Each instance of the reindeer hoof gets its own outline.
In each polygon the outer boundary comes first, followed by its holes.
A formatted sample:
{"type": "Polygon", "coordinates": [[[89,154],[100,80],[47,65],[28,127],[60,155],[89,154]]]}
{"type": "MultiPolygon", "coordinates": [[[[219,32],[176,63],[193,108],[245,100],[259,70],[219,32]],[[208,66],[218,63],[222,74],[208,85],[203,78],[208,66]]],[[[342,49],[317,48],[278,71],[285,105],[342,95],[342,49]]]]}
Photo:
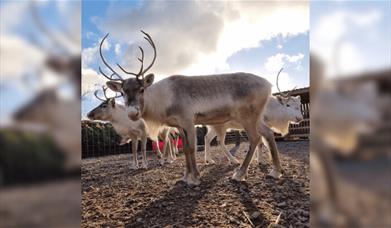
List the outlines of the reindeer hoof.
{"type": "Polygon", "coordinates": [[[240,181],[245,181],[246,179],[246,173],[242,171],[240,170],[242,169],[237,169],[234,173],[232,177],[233,180],[240,181]]]}
{"type": "Polygon", "coordinates": [[[275,169],[271,169],[273,170],[266,176],[271,177],[275,179],[278,179],[282,177],[282,172],[280,171],[276,171],[275,169]]]}
{"type": "Polygon", "coordinates": [[[187,181],[186,183],[190,186],[196,186],[200,185],[200,179],[196,177],[192,177],[191,174],[189,177],[188,175],[187,181]]]}

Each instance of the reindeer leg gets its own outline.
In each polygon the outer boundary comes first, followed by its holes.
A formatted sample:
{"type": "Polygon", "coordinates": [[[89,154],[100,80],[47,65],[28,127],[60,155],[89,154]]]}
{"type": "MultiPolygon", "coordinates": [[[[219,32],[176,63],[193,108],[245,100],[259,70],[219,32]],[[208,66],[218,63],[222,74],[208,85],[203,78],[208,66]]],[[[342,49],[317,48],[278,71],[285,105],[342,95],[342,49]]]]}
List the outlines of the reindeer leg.
{"type": "Polygon", "coordinates": [[[219,143],[220,149],[224,152],[227,157],[228,161],[230,165],[233,164],[240,164],[240,163],[229,151],[226,147],[225,145],[226,127],[222,126],[219,126],[216,130],[219,143]]]}
{"type": "Polygon", "coordinates": [[[189,170],[190,172],[187,179],[187,184],[190,185],[199,185],[200,183],[199,177],[199,173],[197,169],[196,159],[195,156],[196,136],[195,131],[194,124],[190,124],[187,128],[183,129],[185,137],[186,145],[185,156],[188,153],[190,166],[189,170]]]}
{"type": "Polygon", "coordinates": [[[157,151],[157,156],[160,158],[162,158],[163,155],[160,149],[159,143],[159,139],[158,138],[156,142],[157,144],[157,149],[156,153],[157,151]]]}
{"type": "Polygon", "coordinates": [[[146,150],[147,136],[145,136],[147,135],[143,136],[141,140],[142,146],[141,151],[142,149],[143,163],[143,168],[148,168],[148,160],[147,162],[148,158],[147,160],[146,150]]]}
{"type": "Polygon", "coordinates": [[[269,128],[263,124],[261,124],[260,129],[260,134],[265,138],[268,149],[269,148],[271,155],[273,163],[273,168],[269,175],[270,176],[274,178],[280,178],[282,175],[283,171],[280,163],[279,154],[275,141],[274,136],[274,132],[269,128]]]}
{"type": "Polygon", "coordinates": [[[173,150],[174,160],[178,159],[177,158],[178,148],[178,138],[174,138],[173,150]]]}
{"type": "Polygon", "coordinates": [[[168,153],[167,159],[169,163],[173,163],[174,159],[173,154],[173,150],[171,140],[168,136],[166,141],[167,149],[167,155],[168,153]]]}
{"type": "Polygon", "coordinates": [[[191,164],[190,161],[190,156],[188,152],[188,144],[186,135],[184,130],[183,129],[179,129],[181,135],[183,148],[183,153],[184,151],[185,157],[186,168],[184,174],[184,175],[181,180],[182,181],[186,183],[187,183],[188,176],[190,173],[191,164]]]}
{"type": "Polygon", "coordinates": [[[242,124],[247,132],[248,138],[249,138],[250,146],[249,150],[242,164],[239,169],[237,169],[233,175],[232,179],[239,181],[244,181],[247,175],[248,169],[249,166],[253,156],[255,149],[258,145],[260,141],[260,135],[259,135],[257,130],[253,123],[245,123],[247,124],[242,124]]]}
{"type": "Polygon", "coordinates": [[[216,135],[215,131],[213,127],[209,127],[206,129],[208,129],[207,133],[204,138],[205,145],[204,146],[204,160],[206,164],[215,164],[215,162],[211,157],[209,152],[210,150],[210,146],[211,142],[216,135]]]}
{"type": "Polygon", "coordinates": [[[137,152],[138,146],[138,142],[137,138],[132,138],[132,150],[133,160],[133,164],[131,165],[131,169],[136,169],[140,168],[138,166],[138,159],[137,152]]]}

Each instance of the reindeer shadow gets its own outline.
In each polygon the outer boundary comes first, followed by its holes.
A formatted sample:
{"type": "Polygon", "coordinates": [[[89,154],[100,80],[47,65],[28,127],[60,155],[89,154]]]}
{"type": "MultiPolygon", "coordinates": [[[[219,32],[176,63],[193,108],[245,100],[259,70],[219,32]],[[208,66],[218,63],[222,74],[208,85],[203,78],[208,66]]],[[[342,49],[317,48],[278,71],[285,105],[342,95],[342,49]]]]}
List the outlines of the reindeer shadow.
{"type": "Polygon", "coordinates": [[[189,187],[182,182],[178,182],[163,196],[159,199],[151,203],[141,211],[135,214],[125,222],[126,227],[164,227],[168,225],[174,225],[189,226],[196,225],[198,221],[193,221],[191,215],[196,209],[200,201],[211,189],[215,187],[216,182],[226,176],[226,173],[232,171],[234,167],[228,167],[217,165],[210,168],[201,178],[201,184],[197,187],[189,187]]]}

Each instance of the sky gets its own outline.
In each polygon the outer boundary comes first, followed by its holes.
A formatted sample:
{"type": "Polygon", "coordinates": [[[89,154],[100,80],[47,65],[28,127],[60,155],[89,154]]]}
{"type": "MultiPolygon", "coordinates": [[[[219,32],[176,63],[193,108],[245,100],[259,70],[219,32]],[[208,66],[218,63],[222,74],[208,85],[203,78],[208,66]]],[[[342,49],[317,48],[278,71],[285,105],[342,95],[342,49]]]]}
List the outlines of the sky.
{"type": "Polygon", "coordinates": [[[0,125],[9,123],[11,115],[22,106],[30,102],[39,92],[48,88],[55,88],[61,97],[69,97],[71,87],[68,82],[52,72],[48,71],[44,61],[50,56],[63,56],[78,55],[81,49],[80,44],[80,17],[81,11],[79,2],[74,1],[70,2],[60,1],[6,1],[0,1],[0,94],[0,125]],[[32,12],[31,7],[34,2],[40,19],[48,29],[52,35],[56,36],[61,44],[54,44],[47,35],[42,32],[38,27],[36,21],[32,19],[32,12]],[[69,37],[64,33],[64,29],[69,32],[69,37]]]}
{"type": "Polygon", "coordinates": [[[378,70],[391,67],[391,1],[337,1],[333,2],[323,1],[315,1],[311,3],[310,12],[311,31],[310,50],[322,60],[325,65],[326,72],[326,76],[330,78],[350,76],[361,72],[378,70]]]}
{"type": "MultiPolygon", "coordinates": [[[[108,40],[102,48],[105,56],[114,67],[117,62],[129,70],[137,71],[139,66],[137,60],[139,53],[136,45],[141,45],[146,52],[146,62],[150,61],[151,55],[151,50],[140,31],[142,29],[151,35],[157,47],[157,61],[150,71],[155,74],[155,80],[160,80],[174,74],[193,75],[202,75],[232,72],[248,72],[264,77],[274,85],[276,79],[277,72],[283,67],[279,83],[281,90],[289,90],[295,87],[300,88],[309,86],[309,3],[247,2],[234,2],[174,1],[131,1],[127,2],[121,1],[100,2],[84,1],[82,7],[82,66],[83,92],[94,91],[107,80],[102,76],[97,74],[99,65],[105,69],[100,59],[98,50],[99,42],[106,33],[110,34],[108,40]]],[[[83,115],[99,103],[90,92],[84,98],[82,104],[82,111],[83,115]]],[[[277,91],[275,85],[273,91],[277,91]]]]}
{"type": "MultiPolygon", "coordinates": [[[[82,115],[99,103],[90,93],[105,83],[105,79],[97,74],[98,66],[102,66],[97,48],[101,39],[106,33],[110,33],[108,41],[104,46],[104,54],[111,64],[120,63],[128,69],[134,71],[138,69],[136,58],[138,54],[137,45],[141,45],[146,51],[146,61],[150,61],[151,49],[143,39],[140,29],[144,30],[151,35],[157,46],[158,56],[155,64],[151,70],[155,75],[155,80],[160,80],[172,74],[196,75],[243,71],[256,74],[266,78],[274,85],[278,70],[284,66],[280,79],[280,89],[285,90],[309,86],[308,71],[309,49],[320,57],[326,64],[329,76],[390,67],[391,7],[389,1],[344,2],[314,1],[310,3],[264,2],[232,2],[225,3],[221,1],[208,2],[194,1],[83,1],[81,10],[76,1],[39,1],[40,14],[45,23],[55,30],[65,24],[72,29],[73,34],[81,34],[83,70],[82,69],[83,92],[89,92],[82,100],[82,115]],[[335,64],[334,56],[338,56],[339,64],[335,64]]],[[[0,99],[0,121],[33,98],[37,91],[43,87],[62,85],[54,80],[49,73],[38,75],[45,59],[49,52],[57,52],[58,46],[48,44],[48,40],[38,32],[29,15],[27,1],[0,1],[0,50],[0,99]],[[30,76],[30,81],[39,81],[32,84],[24,83],[25,75],[30,76]]],[[[71,52],[76,53],[80,52],[80,47],[70,48],[71,52]]]]}

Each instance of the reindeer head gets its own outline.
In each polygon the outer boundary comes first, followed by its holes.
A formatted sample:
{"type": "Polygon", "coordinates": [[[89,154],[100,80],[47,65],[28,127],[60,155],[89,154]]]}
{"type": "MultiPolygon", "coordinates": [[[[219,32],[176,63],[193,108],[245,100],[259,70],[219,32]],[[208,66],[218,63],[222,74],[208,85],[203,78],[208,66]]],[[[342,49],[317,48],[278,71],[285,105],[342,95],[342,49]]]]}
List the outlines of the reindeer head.
{"type": "MultiPolygon", "coordinates": [[[[280,91],[278,83],[279,76],[283,68],[281,68],[277,75],[276,84],[278,90],[280,94],[275,96],[279,102],[284,108],[284,112],[287,116],[287,118],[290,122],[291,123],[298,123],[304,119],[303,114],[301,110],[301,97],[299,96],[292,96],[290,92],[284,93],[280,91]]],[[[296,87],[292,89],[293,91],[296,87]]]]}
{"type": "Polygon", "coordinates": [[[284,109],[284,113],[291,124],[292,123],[298,123],[302,121],[304,119],[303,114],[301,110],[301,98],[298,94],[298,96],[291,96],[288,98],[277,95],[276,97],[279,102],[283,107],[284,109]]]}
{"type": "Polygon", "coordinates": [[[117,63],[117,66],[126,74],[136,76],[133,78],[123,79],[107,62],[103,56],[102,51],[102,45],[108,34],[103,38],[100,44],[100,55],[104,64],[112,71],[111,77],[108,76],[99,68],[100,73],[110,80],[106,84],[110,89],[123,95],[125,104],[129,118],[135,121],[140,118],[144,110],[144,90],[148,88],[153,83],[154,79],[154,74],[149,74],[144,77],[146,73],[153,65],[156,59],[156,48],[151,36],[143,31],[140,31],[146,36],[144,37],[152,47],[154,52],[154,56],[152,61],[149,66],[144,69],[143,62],[144,64],[144,51],[139,45],[139,49],[141,53],[141,57],[137,59],[140,61],[141,65],[140,69],[138,73],[129,72],[117,63]],[[113,76],[117,76],[117,78],[113,78],[113,76]]]}
{"type": "Polygon", "coordinates": [[[102,87],[104,96],[106,98],[101,98],[97,95],[98,91],[94,91],[96,92],[94,94],[97,99],[102,101],[102,103],[87,114],[87,117],[92,120],[96,120],[109,121],[112,119],[112,114],[115,108],[115,98],[120,97],[120,94],[118,97],[118,95],[114,97],[107,97],[106,93],[107,87],[102,87]]]}

